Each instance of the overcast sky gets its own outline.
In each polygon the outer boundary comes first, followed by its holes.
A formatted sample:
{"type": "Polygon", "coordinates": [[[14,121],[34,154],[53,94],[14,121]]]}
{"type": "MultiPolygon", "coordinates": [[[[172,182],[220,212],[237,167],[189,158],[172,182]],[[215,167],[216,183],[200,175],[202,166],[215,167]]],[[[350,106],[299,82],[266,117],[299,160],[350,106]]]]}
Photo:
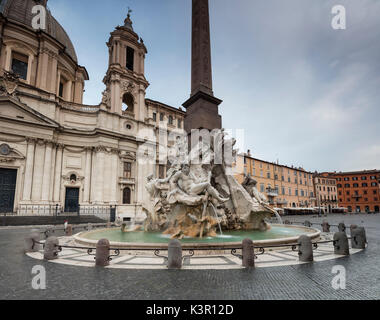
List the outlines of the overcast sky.
{"type": "MultiPolygon", "coordinates": [[[[245,129],[245,149],[251,149],[254,156],[269,161],[279,161],[283,164],[301,166],[310,171],[342,171],[380,168],[380,0],[209,0],[210,4],[214,94],[224,101],[220,108],[224,127],[232,130],[245,129]],[[334,30],[331,25],[332,18],[331,9],[338,4],[345,5],[347,16],[347,30],[334,30]]],[[[91,79],[86,83],[85,104],[99,104],[104,86],[102,80],[107,69],[108,51],[105,44],[115,26],[123,24],[129,5],[133,10],[132,17],[134,29],[143,39],[148,49],[146,60],[146,78],[151,83],[146,96],[178,108],[190,95],[191,41],[191,0],[49,0],[48,4],[53,14],[66,30],[74,43],[80,64],[87,68],[91,79]]]]}

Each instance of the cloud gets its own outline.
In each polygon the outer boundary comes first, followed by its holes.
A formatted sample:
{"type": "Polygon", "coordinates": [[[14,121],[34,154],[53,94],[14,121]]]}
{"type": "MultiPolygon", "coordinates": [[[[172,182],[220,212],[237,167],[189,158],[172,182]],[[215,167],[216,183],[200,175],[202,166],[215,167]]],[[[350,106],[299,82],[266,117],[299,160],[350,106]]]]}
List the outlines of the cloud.
{"type": "MultiPolygon", "coordinates": [[[[376,164],[379,158],[378,151],[380,110],[379,106],[380,96],[380,0],[342,0],[338,2],[346,7],[347,17],[347,30],[334,31],[331,26],[331,8],[339,3],[334,0],[319,1],[311,0],[269,0],[263,1],[241,0],[210,0],[210,6],[214,94],[224,101],[220,108],[224,126],[229,129],[245,129],[245,149],[251,149],[255,155],[269,161],[279,160],[287,164],[301,165],[312,171],[365,169],[376,164]]],[[[143,38],[148,50],[146,58],[146,78],[151,84],[147,93],[148,97],[176,106],[180,105],[189,97],[190,89],[191,1],[164,0],[130,0],[134,11],[132,16],[135,30],[143,38]]],[[[122,0],[114,0],[112,6],[105,6],[101,0],[83,0],[76,6],[75,21],[71,21],[70,7],[62,2],[52,2],[50,6],[62,11],[58,19],[67,28],[76,47],[80,63],[87,67],[91,80],[86,85],[85,103],[98,104],[103,87],[102,80],[108,60],[105,42],[115,26],[123,21],[126,12],[120,12],[126,6],[122,0]],[[91,6],[94,10],[88,11],[85,6],[91,6]]]]}

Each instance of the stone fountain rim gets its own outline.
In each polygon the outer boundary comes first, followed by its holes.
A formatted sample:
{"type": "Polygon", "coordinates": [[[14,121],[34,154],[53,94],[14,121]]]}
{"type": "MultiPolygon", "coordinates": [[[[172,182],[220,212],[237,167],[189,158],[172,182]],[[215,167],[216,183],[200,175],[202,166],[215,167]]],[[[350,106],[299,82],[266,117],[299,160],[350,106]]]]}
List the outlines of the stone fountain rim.
{"type": "MultiPolygon", "coordinates": [[[[116,248],[133,250],[144,249],[150,250],[159,249],[167,249],[169,244],[159,243],[139,243],[117,242],[110,242],[110,243],[111,248],[118,249],[116,248]]],[[[191,249],[195,248],[206,249],[233,249],[241,247],[242,243],[240,242],[233,242],[227,243],[182,243],[182,249],[191,249]]],[[[255,247],[282,245],[296,244],[300,236],[294,237],[263,240],[259,240],[253,241],[255,247]]],[[[84,235],[112,229],[120,229],[118,228],[104,228],[95,230],[81,232],[73,236],[74,239],[77,244],[95,247],[98,241],[89,239],[83,237],[84,235]]],[[[316,229],[303,226],[295,226],[272,224],[273,226],[277,226],[296,229],[303,229],[310,232],[306,234],[312,240],[319,240],[321,235],[321,231],[316,229]],[[314,231],[313,234],[309,231],[314,231]]]]}

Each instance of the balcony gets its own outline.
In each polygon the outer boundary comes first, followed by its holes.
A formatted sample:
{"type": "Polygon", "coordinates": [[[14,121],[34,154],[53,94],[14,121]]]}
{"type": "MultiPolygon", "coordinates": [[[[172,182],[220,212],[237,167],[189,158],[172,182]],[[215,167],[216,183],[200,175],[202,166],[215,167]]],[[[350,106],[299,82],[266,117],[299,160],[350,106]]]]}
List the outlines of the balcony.
{"type": "Polygon", "coordinates": [[[135,179],[133,178],[120,177],[119,180],[119,184],[126,185],[135,185],[135,179]]]}
{"type": "Polygon", "coordinates": [[[288,205],[288,201],[284,200],[276,200],[277,205],[286,205],[284,206],[288,205]]]}
{"type": "Polygon", "coordinates": [[[276,188],[272,189],[274,188],[267,188],[266,191],[267,196],[270,197],[277,197],[279,194],[279,190],[276,188]]]}

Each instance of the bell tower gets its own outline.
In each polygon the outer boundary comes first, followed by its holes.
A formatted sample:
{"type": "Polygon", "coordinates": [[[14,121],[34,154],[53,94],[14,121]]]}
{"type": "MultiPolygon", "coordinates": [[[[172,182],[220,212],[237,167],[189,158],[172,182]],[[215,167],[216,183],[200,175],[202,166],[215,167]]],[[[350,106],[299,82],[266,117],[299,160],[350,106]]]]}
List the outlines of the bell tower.
{"type": "Polygon", "coordinates": [[[109,49],[109,66],[105,77],[103,81],[106,85],[106,89],[103,93],[103,98],[102,105],[106,107],[110,112],[132,117],[136,120],[141,121],[145,121],[145,96],[146,90],[149,84],[144,75],[144,63],[147,50],[142,39],[134,32],[130,15],[132,11],[128,9],[128,14],[123,26],[117,26],[111,34],[107,45],[109,49]]]}

